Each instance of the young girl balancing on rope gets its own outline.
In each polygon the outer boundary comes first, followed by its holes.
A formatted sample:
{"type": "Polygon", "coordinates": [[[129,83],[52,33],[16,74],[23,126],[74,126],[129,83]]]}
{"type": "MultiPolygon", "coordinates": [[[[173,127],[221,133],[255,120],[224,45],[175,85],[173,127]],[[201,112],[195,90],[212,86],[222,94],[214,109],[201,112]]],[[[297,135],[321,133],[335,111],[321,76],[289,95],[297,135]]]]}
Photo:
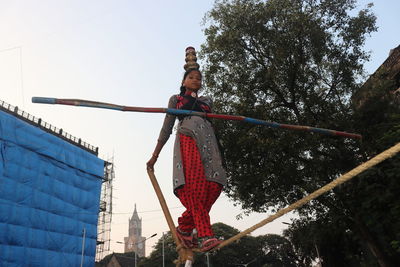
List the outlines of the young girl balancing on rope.
{"type": "MultiPolygon", "coordinates": [[[[173,184],[174,192],[186,209],[184,213],[178,219],[177,235],[183,246],[188,248],[199,247],[201,251],[206,252],[217,246],[221,241],[216,238],[211,228],[209,213],[213,204],[219,196],[223,186],[226,182],[226,174],[222,164],[221,156],[211,123],[205,118],[197,116],[178,116],[179,122],[174,146],[173,167],[173,184]],[[198,240],[193,233],[195,228],[197,232],[198,240]]],[[[187,47],[186,52],[186,58],[185,71],[179,95],[174,95],[169,99],[168,108],[206,112],[210,113],[212,108],[212,102],[210,98],[205,96],[199,96],[198,92],[201,87],[202,76],[197,61],[194,47],[187,47]]],[[[162,148],[171,134],[177,116],[166,114],[156,147],[151,158],[147,163],[147,167],[152,170],[162,148]]]]}

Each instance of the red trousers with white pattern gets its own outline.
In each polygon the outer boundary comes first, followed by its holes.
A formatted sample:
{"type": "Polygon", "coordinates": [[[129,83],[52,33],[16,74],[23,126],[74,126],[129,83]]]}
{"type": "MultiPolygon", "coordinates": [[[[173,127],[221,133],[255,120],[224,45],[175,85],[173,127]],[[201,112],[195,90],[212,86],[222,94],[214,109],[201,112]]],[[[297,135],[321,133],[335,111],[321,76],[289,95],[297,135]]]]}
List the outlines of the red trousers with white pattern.
{"type": "Polygon", "coordinates": [[[193,138],[180,134],[180,142],[182,162],[185,179],[185,185],[176,191],[181,203],[185,206],[186,210],[178,220],[179,229],[185,232],[191,232],[195,227],[199,237],[213,236],[214,234],[211,228],[209,213],[212,206],[219,196],[222,190],[222,185],[215,182],[206,181],[204,169],[197,146],[193,138]]]}

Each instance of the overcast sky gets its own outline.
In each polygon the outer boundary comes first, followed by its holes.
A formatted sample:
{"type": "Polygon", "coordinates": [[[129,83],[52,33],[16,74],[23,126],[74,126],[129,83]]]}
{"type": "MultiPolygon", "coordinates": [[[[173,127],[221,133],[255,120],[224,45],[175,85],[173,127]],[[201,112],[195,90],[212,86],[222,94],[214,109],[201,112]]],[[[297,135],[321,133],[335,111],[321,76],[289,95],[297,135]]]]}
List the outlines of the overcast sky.
{"type": "MultiPolygon", "coordinates": [[[[164,116],[163,114],[128,113],[97,109],[31,104],[31,96],[87,99],[132,106],[157,107],[166,107],[170,96],[178,92],[183,73],[184,51],[187,46],[193,46],[198,49],[205,39],[201,22],[205,14],[214,5],[212,0],[135,1],[69,0],[19,0],[12,1],[0,0],[0,99],[32,114],[99,148],[101,158],[107,160],[113,157],[116,169],[113,204],[114,210],[111,235],[111,247],[114,252],[123,252],[123,245],[116,243],[128,235],[128,220],[132,214],[135,202],[143,224],[143,236],[148,237],[157,232],[157,237],[148,240],[146,246],[148,255],[157,240],[168,227],[145,169],[145,164],[150,157],[155,145],[164,116]]],[[[400,44],[399,16],[400,1],[396,0],[380,1],[359,1],[361,8],[369,2],[376,3],[373,9],[377,17],[378,31],[367,40],[366,49],[371,51],[371,61],[365,65],[368,72],[372,74],[387,57],[390,50],[400,44]]],[[[184,209],[172,192],[171,174],[173,134],[162,152],[155,167],[158,180],[175,221],[184,209]]],[[[269,214],[253,214],[241,220],[234,218],[241,212],[223,194],[215,205],[211,213],[212,222],[223,222],[242,231],[266,218],[269,214]]],[[[280,234],[289,218],[282,218],[254,232],[254,235],[273,233],[280,234]]]]}

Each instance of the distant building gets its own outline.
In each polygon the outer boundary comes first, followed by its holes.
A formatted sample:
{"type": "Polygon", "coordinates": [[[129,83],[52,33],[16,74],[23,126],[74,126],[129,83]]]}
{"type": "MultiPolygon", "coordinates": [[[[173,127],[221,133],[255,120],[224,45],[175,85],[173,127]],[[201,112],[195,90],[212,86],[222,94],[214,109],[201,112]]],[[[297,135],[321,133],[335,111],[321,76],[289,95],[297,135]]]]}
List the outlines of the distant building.
{"type": "Polygon", "coordinates": [[[95,267],[134,267],[135,265],[135,259],[132,255],[128,254],[114,253],[112,253],[99,262],[96,262],[95,267]]]}
{"type": "Polygon", "coordinates": [[[139,257],[145,257],[145,244],[146,238],[142,236],[142,219],[139,218],[136,207],[135,203],[134,211],[132,216],[129,220],[129,236],[124,238],[125,247],[124,251],[125,253],[130,252],[136,252],[139,257]]]}
{"type": "Polygon", "coordinates": [[[400,103],[400,45],[395,48],[390,50],[388,58],[384,61],[380,67],[372,74],[358,91],[353,95],[352,100],[354,105],[356,109],[360,108],[368,99],[375,97],[374,93],[373,88],[377,86],[384,81],[391,81],[393,85],[389,88],[387,88],[389,93],[386,97],[390,97],[393,103],[400,103]]]}

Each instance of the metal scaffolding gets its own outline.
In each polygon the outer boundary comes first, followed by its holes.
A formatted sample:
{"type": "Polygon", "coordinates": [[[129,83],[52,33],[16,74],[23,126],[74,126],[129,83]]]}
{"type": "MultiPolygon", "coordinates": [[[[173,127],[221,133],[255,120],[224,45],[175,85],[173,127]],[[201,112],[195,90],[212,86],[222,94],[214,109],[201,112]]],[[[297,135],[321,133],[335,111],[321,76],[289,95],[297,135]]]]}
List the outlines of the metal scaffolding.
{"type": "Polygon", "coordinates": [[[113,158],[109,159],[111,160],[105,161],[104,172],[104,178],[101,191],[100,206],[98,220],[98,232],[97,236],[96,257],[97,262],[104,258],[110,251],[110,243],[111,239],[110,236],[111,232],[112,210],[112,192],[113,190],[112,183],[115,177],[113,158]]]}

